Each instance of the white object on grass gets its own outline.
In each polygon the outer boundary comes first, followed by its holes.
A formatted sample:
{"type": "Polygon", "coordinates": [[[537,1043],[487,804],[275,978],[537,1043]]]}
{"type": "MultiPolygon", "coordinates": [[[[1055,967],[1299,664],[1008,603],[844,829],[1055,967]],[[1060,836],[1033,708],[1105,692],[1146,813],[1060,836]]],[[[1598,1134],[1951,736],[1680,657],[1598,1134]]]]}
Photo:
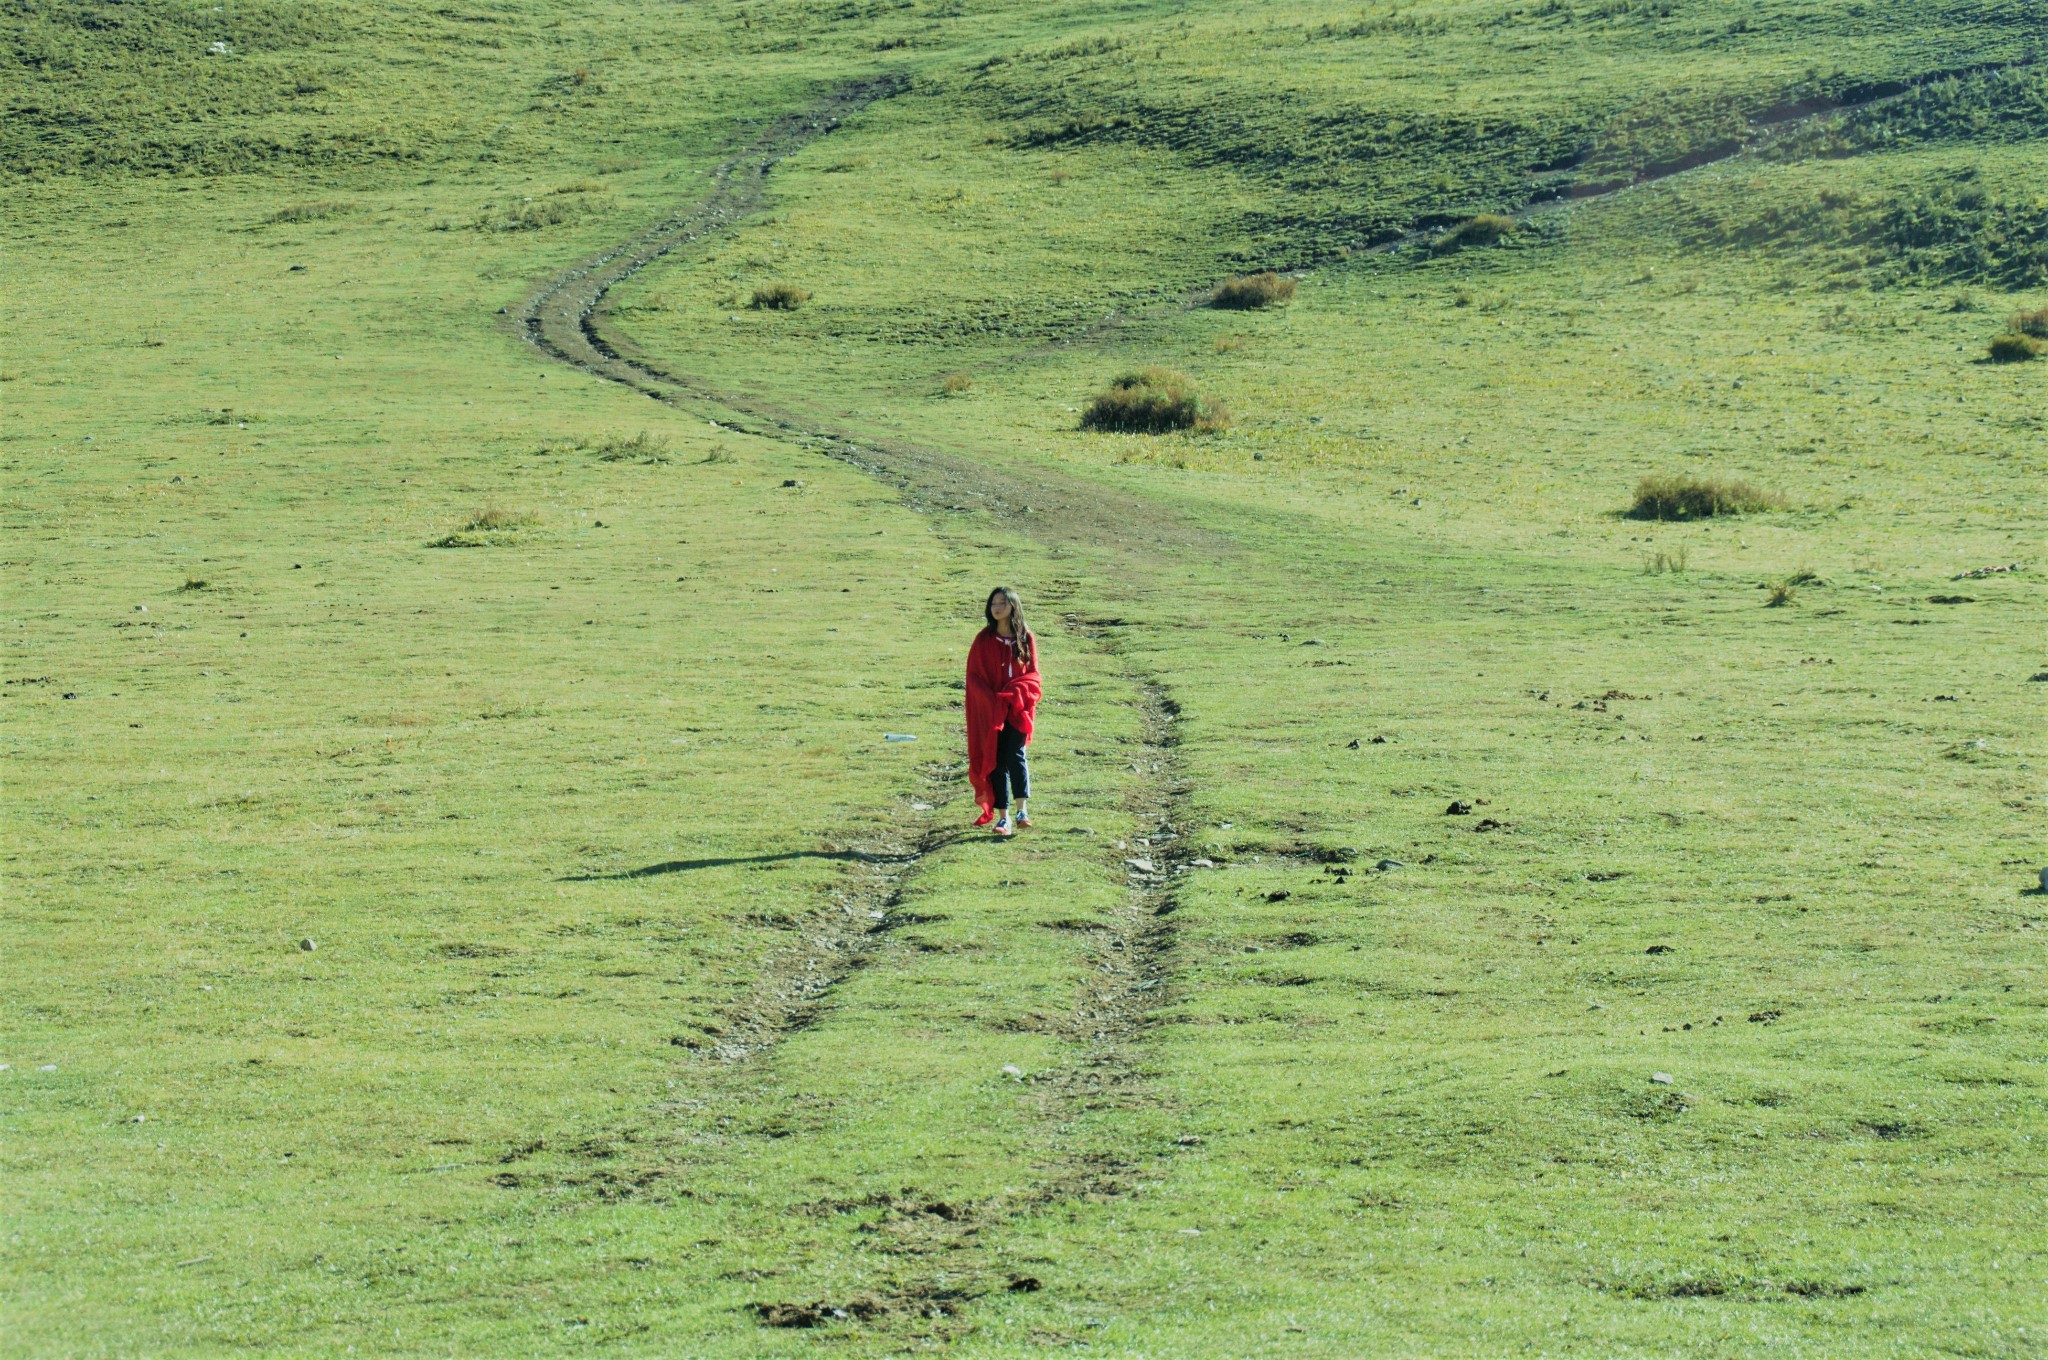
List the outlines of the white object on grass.
{"type": "Polygon", "coordinates": [[[918,739],[915,735],[891,733],[884,733],[884,739],[888,742],[912,742],[918,739]]]}

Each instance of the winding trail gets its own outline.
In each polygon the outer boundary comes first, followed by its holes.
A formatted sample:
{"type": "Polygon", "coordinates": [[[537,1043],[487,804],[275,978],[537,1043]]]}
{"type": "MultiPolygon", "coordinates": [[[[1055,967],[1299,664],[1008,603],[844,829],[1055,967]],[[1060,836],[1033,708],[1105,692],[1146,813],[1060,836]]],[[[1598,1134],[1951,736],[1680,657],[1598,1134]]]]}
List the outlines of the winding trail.
{"type": "MultiPolygon", "coordinates": [[[[1067,627],[1122,662],[1141,719],[1135,780],[1124,801],[1143,834],[1124,870],[1126,895],[1091,934],[1089,977],[1059,1027],[1077,1052],[1073,1061],[1033,1079],[1041,1115],[1049,1130],[1046,1164],[1029,1187],[960,1206],[891,1202],[880,1206],[903,1240],[904,1273],[890,1289],[855,1300],[757,1304],[756,1317],[765,1326],[809,1327],[828,1317],[876,1321],[909,1316],[943,1328],[973,1298],[1020,1283],[995,1271],[982,1246],[985,1233],[1056,1203],[1126,1193],[1130,1167],[1083,1145],[1075,1129],[1085,1110],[1140,1100],[1143,1078],[1135,1050],[1153,1013],[1172,992],[1174,884],[1185,871],[1176,724],[1180,711],[1160,681],[1130,664],[1115,641],[1120,622],[1067,616],[1067,627]]],[[[845,85],[805,111],[786,116],[714,170],[707,196],[634,239],[589,257],[536,288],[515,314],[521,335],[545,355],[670,405],[717,408],[732,428],[781,439],[847,462],[893,485],[920,511],[984,511],[1047,540],[1079,541],[1164,558],[1191,548],[1227,553],[1230,545],[1134,497],[1047,471],[1027,476],[903,442],[859,439],[807,423],[745,394],[719,391],[664,369],[597,325],[609,289],[672,251],[730,229],[760,206],[771,167],[870,103],[900,91],[904,82],[884,79],[845,85]]],[[[839,986],[891,948],[897,910],[925,858],[961,838],[930,815],[958,770],[928,765],[923,810],[884,847],[860,852],[864,873],[848,877],[830,904],[805,921],[798,942],[765,958],[755,987],[726,1010],[699,1057],[727,1068],[760,1061],[815,1020],[839,986]]]]}

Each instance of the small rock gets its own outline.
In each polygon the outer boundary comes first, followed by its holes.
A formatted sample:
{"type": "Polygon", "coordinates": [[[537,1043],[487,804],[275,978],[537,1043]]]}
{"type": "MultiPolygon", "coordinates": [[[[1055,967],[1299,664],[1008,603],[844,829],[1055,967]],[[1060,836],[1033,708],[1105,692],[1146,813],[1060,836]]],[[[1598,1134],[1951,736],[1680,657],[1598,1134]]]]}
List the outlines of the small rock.
{"type": "Polygon", "coordinates": [[[146,613],[148,612],[147,605],[138,604],[134,606],[135,612],[146,613]]]}
{"type": "Polygon", "coordinates": [[[1460,800],[1454,800],[1446,809],[1444,815],[1453,816],[1463,816],[1470,815],[1472,811],[1472,805],[1468,801],[1460,800]]]}
{"type": "Polygon", "coordinates": [[[1313,646],[1322,646],[1326,645],[1323,640],[1312,638],[1305,641],[1299,645],[1306,647],[1313,646]]]}
{"type": "Polygon", "coordinates": [[[1505,824],[1491,817],[1482,819],[1471,828],[1476,832],[1484,832],[1494,830],[1503,829],[1505,824]]]}
{"type": "Polygon", "coordinates": [[[1067,828],[1067,834],[1073,835],[1090,836],[1095,834],[1092,828],[1081,826],[1067,828]]]}
{"type": "Polygon", "coordinates": [[[1673,952],[1673,947],[1665,944],[1656,944],[1646,948],[1645,953],[1649,955],[1661,955],[1673,952]]]}
{"type": "Polygon", "coordinates": [[[64,692],[61,696],[62,699],[67,700],[74,700],[77,696],[76,692],[64,692]]]}
{"type": "Polygon", "coordinates": [[[922,801],[913,801],[911,806],[914,811],[928,811],[932,810],[933,805],[922,801]]]}
{"type": "Polygon", "coordinates": [[[47,1064],[38,1067],[37,1071],[46,1072],[52,1072],[57,1070],[57,1064],[47,1064]]]}
{"type": "Polygon", "coordinates": [[[1005,1287],[1010,1292],[1036,1292],[1043,1288],[1042,1281],[1035,1277],[1024,1275],[1020,1275],[1012,1278],[1005,1287]]]}
{"type": "Polygon", "coordinates": [[[1200,1235],[1201,1230],[1189,1227],[1178,1230],[1180,1235],[1200,1235]]]}
{"type": "Polygon", "coordinates": [[[1022,1069],[1014,1064],[1005,1064],[1002,1069],[1003,1075],[1015,1079],[1021,1079],[1024,1075],[1022,1069]]]}
{"type": "Polygon", "coordinates": [[[1361,748],[1361,742],[1354,738],[1347,745],[1346,749],[1356,750],[1361,748]]]}
{"type": "Polygon", "coordinates": [[[1177,1137],[1174,1141],[1177,1146],[1196,1146],[1202,1144],[1203,1139],[1198,1136],[1190,1134],[1184,1134],[1177,1137]]]}
{"type": "Polygon", "coordinates": [[[1125,860],[1126,865],[1138,873],[1150,874],[1156,871],[1154,863],[1149,859],[1133,857],[1125,860]]]}
{"type": "Polygon", "coordinates": [[[801,479],[785,479],[781,485],[785,488],[800,488],[804,485],[801,479]]]}
{"type": "Polygon", "coordinates": [[[1406,866],[1402,861],[1384,858],[1376,862],[1375,868],[1381,872],[1386,872],[1406,866]]]}
{"type": "Polygon", "coordinates": [[[1602,1011],[1606,1009],[1602,1003],[1595,1001],[1589,1003],[1588,1011],[1602,1011]]]}
{"type": "Polygon", "coordinates": [[[2044,893],[2048,893],[2048,867],[2043,867],[2039,872],[2041,889],[2044,893]]]}
{"type": "Polygon", "coordinates": [[[136,1124],[140,1124],[146,1122],[146,1116],[142,1114],[137,1114],[127,1121],[136,1124]]]}
{"type": "Polygon", "coordinates": [[[1215,862],[1207,858],[1195,858],[1188,863],[1190,868],[1212,869],[1216,867],[1215,862]]]}
{"type": "Polygon", "coordinates": [[[299,947],[302,951],[309,952],[314,952],[317,948],[317,942],[311,937],[304,937],[299,942],[299,947]]]}
{"type": "Polygon", "coordinates": [[[1653,1073],[1650,1080],[1655,1084],[1668,1085],[1674,1085],[1674,1079],[1671,1074],[1661,1072],[1653,1073]]]}
{"type": "Polygon", "coordinates": [[[1276,903],[1287,900],[1292,896],[1290,892],[1283,890],[1277,890],[1267,893],[1264,899],[1270,903],[1276,903]]]}

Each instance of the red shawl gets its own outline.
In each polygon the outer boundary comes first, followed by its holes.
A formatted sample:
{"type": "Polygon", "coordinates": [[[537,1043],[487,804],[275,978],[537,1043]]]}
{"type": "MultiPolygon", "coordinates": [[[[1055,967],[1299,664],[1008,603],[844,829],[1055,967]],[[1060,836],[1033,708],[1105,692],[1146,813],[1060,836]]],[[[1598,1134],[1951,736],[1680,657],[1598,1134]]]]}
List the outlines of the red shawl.
{"type": "Polygon", "coordinates": [[[975,637],[966,665],[965,709],[970,782],[981,810],[988,813],[994,805],[990,777],[995,765],[998,733],[1006,724],[1022,733],[1028,746],[1043,685],[1037,665],[1037,641],[1034,635],[1031,664],[1019,671],[1012,647],[988,626],[975,637]]]}

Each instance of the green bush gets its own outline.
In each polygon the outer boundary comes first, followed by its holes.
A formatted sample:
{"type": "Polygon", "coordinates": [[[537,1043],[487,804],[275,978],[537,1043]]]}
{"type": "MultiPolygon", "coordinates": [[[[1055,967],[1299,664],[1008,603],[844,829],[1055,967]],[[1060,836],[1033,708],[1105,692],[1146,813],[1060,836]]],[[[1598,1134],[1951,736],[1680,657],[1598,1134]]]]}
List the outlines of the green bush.
{"type": "Polygon", "coordinates": [[[1211,296],[1210,305],[1217,308],[1242,310],[1259,309],[1290,301],[1296,289],[1296,281],[1268,270],[1252,274],[1233,276],[1216,287],[1211,296]]]}
{"type": "Polygon", "coordinates": [[[2024,362],[2035,358],[2048,348],[2048,343],[2026,333],[2015,330],[1995,337],[1988,345],[1988,359],[1998,363],[2024,362]]]}
{"type": "Polygon", "coordinates": [[[808,290],[786,283],[773,283],[754,288],[749,306],[754,309],[786,311],[796,309],[809,300],[808,290]]]}
{"type": "Polygon", "coordinates": [[[1782,495],[1760,489],[1744,481],[1701,478],[1668,474],[1643,477],[1637,486],[1633,503],[1627,513],[1628,518],[1657,521],[1702,519],[1720,515],[1751,513],[1782,508],[1785,502],[1782,495]]]}
{"type": "Polygon", "coordinates": [[[1516,232],[1520,226],[1514,218],[1500,214],[1484,213],[1475,216],[1438,236],[1432,243],[1432,250],[1439,252],[1448,252],[1471,246],[1489,246],[1497,244],[1516,232]]]}
{"type": "Polygon", "coordinates": [[[1209,433],[1229,427],[1229,413],[1217,403],[1203,401],[1185,375],[1156,365],[1118,376],[1107,389],[1095,396],[1082,414],[1081,429],[1122,433],[1162,433],[1185,430],[1209,433]]]}

